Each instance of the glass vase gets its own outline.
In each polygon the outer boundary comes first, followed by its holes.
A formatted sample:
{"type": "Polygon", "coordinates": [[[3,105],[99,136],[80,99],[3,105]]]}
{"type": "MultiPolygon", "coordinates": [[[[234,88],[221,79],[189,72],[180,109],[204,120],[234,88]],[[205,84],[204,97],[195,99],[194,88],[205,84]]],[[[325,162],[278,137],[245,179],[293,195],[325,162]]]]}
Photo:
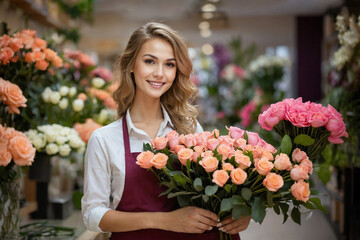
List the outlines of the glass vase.
{"type": "Polygon", "coordinates": [[[20,195],[19,197],[20,191],[20,182],[18,177],[9,181],[4,181],[2,178],[0,189],[0,239],[4,239],[8,240],[13,239],[19,239],[19,231],[20,209],[19,201],[20,195]]]}

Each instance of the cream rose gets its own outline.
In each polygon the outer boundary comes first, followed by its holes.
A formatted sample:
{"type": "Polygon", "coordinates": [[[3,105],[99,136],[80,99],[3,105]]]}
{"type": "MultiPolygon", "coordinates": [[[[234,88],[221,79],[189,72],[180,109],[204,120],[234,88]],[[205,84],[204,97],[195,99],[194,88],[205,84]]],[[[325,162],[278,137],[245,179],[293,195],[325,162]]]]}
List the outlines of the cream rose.
{"type": "Polygon", "coordinates": [[[84,106],[84,101],[80,99],[77,99],[73,101],[72,104],[73,110],[76,112],[81,112],[79,111],[83,110],[84,106]]]}
{"type": "Polygon", "coordinates": [[[69,155],[71,151],[71,149],[69,145],[68,144],[64,144],[64,145],[59,146],[59,152],[60,156],[65,157],[69,155]]]}

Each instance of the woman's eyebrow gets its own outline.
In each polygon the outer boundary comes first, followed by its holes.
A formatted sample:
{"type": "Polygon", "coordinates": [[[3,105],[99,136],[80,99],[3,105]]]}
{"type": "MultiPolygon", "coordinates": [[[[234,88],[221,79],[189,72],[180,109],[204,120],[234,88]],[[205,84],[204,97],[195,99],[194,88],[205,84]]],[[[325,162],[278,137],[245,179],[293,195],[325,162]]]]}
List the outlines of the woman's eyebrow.
{"type": "MultiPolygon", "coordinates": [[[[159,59],[157,57],[151,54],[145,54],[141,57],[146,57],[147,56],[155,59],[159,59]]],[[[176,59],[174,58],[170,58],[170,59],[165,60],[167,61],[176,61],[176,59]]]]}

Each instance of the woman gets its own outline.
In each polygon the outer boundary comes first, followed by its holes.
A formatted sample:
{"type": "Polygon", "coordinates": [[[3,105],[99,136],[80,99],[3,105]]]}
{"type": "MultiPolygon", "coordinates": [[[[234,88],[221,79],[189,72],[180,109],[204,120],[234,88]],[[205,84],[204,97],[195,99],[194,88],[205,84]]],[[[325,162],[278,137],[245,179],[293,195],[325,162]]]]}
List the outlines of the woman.
{"type": "Polygon", "coordinates": [[[114,98],[118,105],[118,114],[120,119],[95,131],[89,140],[85,158],[85,175],[84,196],[82,200],[82,209],[85,225],[92,231],[112,232],[111,239],[119,239],[123,240],[132,239],[199,239],[214,240],[219,238],[219,230],[237,235],[232,239],[239,239],[237,233],[247,228],[250,218],[241,218],[236,221],[230,218],[218,223],[217,214],[197,207],[186,207],[178,209],[176,201],[165,197],[158,197],[163,190],[159,185],[156,176],[135,164],[137,154],[142,151],[143,142],[149,142],[156,137],[163,136],[172,130],[185,134],[202,131],[201,126],[196,122],[197,111],[190,103],[196,95],[197,89],[189,78],[192,69],[192,65],[185,45],[177,33],[164,24],[156,23],[148,23],[134,32],[130,38],[125,50],[116,63],[115,67],[120,74],[120,86],[114,93],[114,98]]]}

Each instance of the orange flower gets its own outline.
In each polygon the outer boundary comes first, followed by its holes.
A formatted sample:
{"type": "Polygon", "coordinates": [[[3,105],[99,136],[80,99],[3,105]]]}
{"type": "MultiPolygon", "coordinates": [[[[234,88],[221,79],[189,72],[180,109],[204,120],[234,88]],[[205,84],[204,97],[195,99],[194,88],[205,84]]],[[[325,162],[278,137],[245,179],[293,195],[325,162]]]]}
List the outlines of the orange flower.
{"type": "Polygon", "coordinates": [[[192,149],[186,148],[182,148],[184,149],[180,149],[177,154],[178,157],[180,162],[185,166],[186,166],[187,160],[192,160],[192,158],[194,151],[192,149]]]}
{"type": "Polygon", "coordinates": [[[244,183],[247,177],[247,173],[243,170],[240,168],[235,168],[237,169],[233,169],[230,174],[232,182],[237,185],[240,185],[244,183]]]}
{"type": "Polygon", "coordinates": [[[274,164],[265,158],[263,158],[255,162],[255,168],[258,173],[262,175],[267,175],[271,170],[274,166],[274,164]]]}
{"type": "Polygon", "coordinates": [[[9,63],[9,62],[14,55],[14,51],[9,47],[5,47],[0,50],[0,60],[1,60],[3,64],[5,64],[9,63]]]}
{"type": "MultiPolygon", "coordinates": [[[[1,138],[0,141],[0,166],[7,166],[10,162],[12,158],[12,156],[10,152],[8,150],[8,140],[4,138],[5,139],[1,138]]],[[[0,135],[1,137],[1,133],[0,135]]]]}
{"type": "Polygon", "coordinates": [[[63,61],[61,57],[57,56],[55,56],[52,61],[52,65],[57,68],[61,68],[63,65],[63,61]]]}
{"type": "Polygon", "coordinates": [[[73,126],[75,130],[79,133],[80,138],[86,143],[87,143],[92,133],[98,128],[102,127],[103,126],[97,123],[93,120],[89,118],[88,118],[85,123],[81,124],[82,123],[77,123],[73,126]]]}
{"type": "Polygon", "coordinates": [[[22,134],[22,136],[16,136],[12,138],[9,142],[9,146],[8,148],[12,155],[15,163],[16,164],[20,166],[30,166],[34,160],[36,150],[33,146],[31,142],[26,136],[22,134]]]}
{"type": "Polygon", "coordinates": [[[25,62],[31,64],[29,63],[35,62],[35,58],[33,53],[31,52],[27,52],[25,55],[25,62]]]}
{"type": "Polygon", "coordinates": [[[206,157],[202,159],[199,163],[205,170],[207,172],[212,172],[216,170],[218,166],[218,162],[219,163],[217,158],[213,157],[206,157]]]}
{"type": "Polygon", "coordinates": [[[0,95],[2,100],[9,108],[9,113],[13,113],[20,114],[20,109],[19,111],[18,107],[26,107],[26,104],[27,100],[23,95],[21,90],[17,85],[10,82],[11,81],[6,81],[1,78],[0,79],[0,95]]]}
{"type": "Polygon", "coordinates": [[[151,151],[147,151],[139,154],[136,159],[137,159],[136,164],[143,168],[148,169],[152,167],[152,163],[150,161],[153,159],[154,155],[151,151]]]}
{"type": "Polygon", "coordinates": [[[291,186],[291,192],[294,197],[298,200],[300,201],[307,202],[309,199],[310,194],[309,183],[307,183],[302,180],[299,181],[295,183],[291,186]]]}
{"type": "Polygon", "coordinates": [[[165,148],[167,146],[168,140],[167,138],[163,137],[157,137],[151,141],[151,143],[157,150],[161,150],[165,148]]]}
{"type": "Polygon", "coordinates": [[[35,66],[36,68],[40,70],[45,71],[49,65],[49,64],[50,63],[45,60],[38,60],[40,61],[36,61],[35,66]]]}
{"type": "Polygon", "coordinates": [[[222,187],[225,185],[229,178],[229,174],[224,170],[216,170],[213,174],[212,178],[213,176],[212,182],[213,182],[219,186],[222,187]]]}
{"type": "Polygon", "coordinates": [[[282,176],[275,173],[268,173],[263,181],[263,185],[270,191],[275,192],[279,190],[284,184],[284,182],[282,176]]]}
{"type": "Polygon", "coordinates": [[[57,53],[53,50],[48,48],[43,52],[45,52],[45,56],[46,60],[51,61],[57,56],[57,53]]]}
{"type": "Polygon", "coordinates": [[[155,168],[159,169],[163,168],[166,164],[168,159],[168,156],[162,153],[157,153],[150,161],[150,162],[155,168]]]}
{"type": "Polygon", "coordinates": [[[35,37],[32,47],[33,50],[37,50],[39,49],[44,50],[46,47],[47,46],[47,42],[44,40],[40,38],[35,37]]]}

